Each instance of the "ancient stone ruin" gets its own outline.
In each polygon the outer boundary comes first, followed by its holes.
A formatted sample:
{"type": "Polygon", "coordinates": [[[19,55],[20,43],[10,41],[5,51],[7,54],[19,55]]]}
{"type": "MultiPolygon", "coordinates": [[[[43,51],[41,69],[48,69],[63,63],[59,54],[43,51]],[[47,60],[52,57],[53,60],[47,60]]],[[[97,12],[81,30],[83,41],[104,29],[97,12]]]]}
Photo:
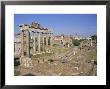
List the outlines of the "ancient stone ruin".
{"type": "MultiPolygon", "coordinates": [[[[21,69],[18,68],[19,71],[23,73],[21,75],[43,75],[73,75],[71,76],[80,75],[89,75],[92,73],[88,71],[93,69],[94,65],[91,61],[92,60],[96,59],[96,41],[92,42],[94,41],[90,38],[83,39],[83,38],[76,36],[69,36],[64,34],[58,35],[54,35],[52,31],[53,30],[51,30],[47,28],[43,28],[39,23],[33,22],[31,23],[33,24],[21,24],[19,25],[19,29],[20,33],[18,33],[15,35],[14,48],[14,57],[19,59],[20,63],[20,67],[21,69]],[[76,40],[80,41],[80,44],[79,46],[74,46],[73,44],[73,40],[76,40]],[[31,67],[31,70],[27,70],[30,69],[31,67]],[[91,55],[92,53],[93,55],[93,56],[91,55]],[[79,40],[84,40],[82,41],[79,40]],[[48,55],[50,56],[47,56],[48,55]],[[90,57],[90,60],[89,59],[90,57]]],[[[19,73],[18,75],[20,75],[19,73]]],[[[95,67],[96,69],[96,66],[95,67]]]]}
{"type": "MultiPolygon", "coordinates": [[[[26,67],[32,67],[32,64],[30,54],[30,50],[32,54],[32,55],[41,54],[43,51],[44,53],[44,47],[49,45],[51,49],[51,47],[53,42],[52,43],[53,39],[52,35],[53,33],[51,31],[46,28],[46,29],[40,27],[40,24],[36,23],[32,23],[31,25],[25,24],[23,24],[19,25],[19,29],[21,30],[20,39],[21,37],[21,47],[19,47],[21,52],[19,55],[20,57],[20,65],[26,67]],[[30,46],[30,42],[31,38],[30,38],[31,36],[33,40],[34,41],[32,47],[33,45],[33,49],[31,51],[30,46]],[[41,49],[41,45],[42,47],[42,52],[41,49]],[[32,33],[32,36],[31,35],[32,33]]],[[[46,49],[47,52],[51,52],[50,51],[46,49]]]]}

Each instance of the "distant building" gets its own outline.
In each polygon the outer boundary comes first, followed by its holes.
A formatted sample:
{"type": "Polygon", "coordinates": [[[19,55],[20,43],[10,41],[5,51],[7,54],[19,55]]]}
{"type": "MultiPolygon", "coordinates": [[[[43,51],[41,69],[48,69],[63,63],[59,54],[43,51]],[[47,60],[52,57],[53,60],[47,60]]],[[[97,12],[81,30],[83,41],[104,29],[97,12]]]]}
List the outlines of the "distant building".
{"type": "Polygon", "coordinates": [[[61,34],[63,35],[55,36],[54,37],[54,44],[56,44],[60,46],[65,46],[69,47],[72,43],[72,40],[70,36],[65,35],[61,34]]]}

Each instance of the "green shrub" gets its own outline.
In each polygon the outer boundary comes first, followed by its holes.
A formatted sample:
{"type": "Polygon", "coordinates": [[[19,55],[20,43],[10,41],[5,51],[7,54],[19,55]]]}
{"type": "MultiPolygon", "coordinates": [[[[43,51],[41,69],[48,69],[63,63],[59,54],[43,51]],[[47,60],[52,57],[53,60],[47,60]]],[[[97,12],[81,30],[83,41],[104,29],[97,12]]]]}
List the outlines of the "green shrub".
{"type": "Polygon", "coordinates": [[[79,46],[80,44],[80,40],[75,39],[71,42],[75,45],[73,46],[79,46]]]}
{"type": "Polygon", "coordinates": [[[97,40],[97,35],[93,35],[92,37],[91,35],[92,40],[97,40]]]}
{"type": "Polygon", "coordinates": [[[57,44],[53,44],[54,47],[60,46],[57,44]]]}

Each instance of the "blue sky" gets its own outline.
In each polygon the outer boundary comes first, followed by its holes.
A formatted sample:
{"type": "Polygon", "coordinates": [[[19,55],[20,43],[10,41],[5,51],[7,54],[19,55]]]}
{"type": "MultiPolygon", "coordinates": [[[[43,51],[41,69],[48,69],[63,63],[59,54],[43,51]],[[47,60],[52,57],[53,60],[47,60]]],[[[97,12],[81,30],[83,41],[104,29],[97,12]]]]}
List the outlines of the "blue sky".
{"type": "Polygon", "coordinates": [[[14,27],[15,33],[19,33],[20,31],[18,27],[19,24],[30,24],[34,21],[40,23],[42,27],[43,26],[45,28],[47,28],[52,29],[54,34],[59,34],[57,35],[62,34],[71,35],[76,34],[76,33],[80,35],[87,36],[94,34],[98,33],[97,32],[97,15],[95,14],[15,14],[14,17],[14,27]]]}

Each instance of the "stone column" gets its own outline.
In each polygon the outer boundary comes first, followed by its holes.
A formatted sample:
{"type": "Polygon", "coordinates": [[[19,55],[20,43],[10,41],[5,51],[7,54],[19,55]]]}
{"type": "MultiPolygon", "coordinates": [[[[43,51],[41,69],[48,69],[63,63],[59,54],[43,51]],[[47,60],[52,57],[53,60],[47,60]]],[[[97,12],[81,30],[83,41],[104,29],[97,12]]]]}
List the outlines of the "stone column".
{"type": "Polygon", "coordinates": [[[53,33],[51,33],[52,39],[52,47],[54,43],[54,38],[53,33]]]}
{"type": "Polygon", "coordinates": [[[50,33],[50,45],[52,48],[53,42],[52,33],[50,33]]]}
{"type": "Polygon", "coordinates": [[[92,45],[92,39],[90,39],[91,43],[91,47],[92,45]]]}
{"type": "Polygon", "coordinates": [[[38,32],[38,51],[40,54],[40,32],[38,32]]]}
{"type": "Polygon", "coordinates": [[[69,49],[70,45],[68,42],[68,47],[69,49]]]}
{"type": "Polygon", "coordinates": [[[43,53],[44,51],[44,33],[42,33],[42,41],[43,53]]]}
{"type": "Polygon", "coordinates": [[[27,44],[26,45],[26,49],[27,57],[30,57],[30,34],[28,30],[26,30],[26,37],[27,35],[26,40],[27,44]]]}
{"type": "Polygon", "coordinates": [[[48,35],[48,43],[51,47],[51,36],[49,32],[48,35]]]}
{"type": "Polygon", "coordinates": [[[22,29],[21,36],[21,55],[23,58],[24,54],[24,31],[22,29]]]}
{"type": "Polygon", "coordinates": [[[48,33],[46,33],[46,46],[48,46],[48,33]]]}
{"type": "Polygon", "coordinates": [[[33,46],[33,50],[35,56],[36,53],[36,42],[35,38],[36,34],[37,33],[33,32],[33,41],[34,39],[33,46]]]}

